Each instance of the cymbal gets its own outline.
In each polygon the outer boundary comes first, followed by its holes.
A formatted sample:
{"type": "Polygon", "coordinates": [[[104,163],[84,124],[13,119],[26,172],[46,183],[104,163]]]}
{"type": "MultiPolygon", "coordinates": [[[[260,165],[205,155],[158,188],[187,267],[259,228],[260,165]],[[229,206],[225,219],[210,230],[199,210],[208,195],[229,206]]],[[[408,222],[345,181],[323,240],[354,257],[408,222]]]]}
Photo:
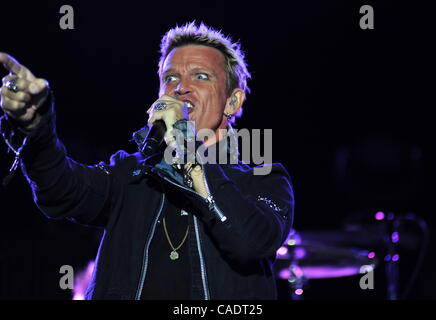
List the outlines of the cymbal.
{"type": "Polygon", "coordinates": [[[344,248],[353,247],[363,248],[367,249],[376,246],[383,246],[383,237],[377,232],[364,232],[360,230],[353,231],[339,230],[301,230],[296,233],[297,240],[299,239],[301,243],[310,243],[344,248]]]}
{"type": "MultiPolygon", "coordinates": [[[[348,225],[346,230],[304,230],[298,231],[295,235],[300,241],[300,243],[307,243],[307,242],[327,245],[335,247],[349,248],[349,247],[373,250],[383,250],[387,248],[386,237],[387,232],[385,224],[379,223],[381,224],[365,225],[348,225]]],[[[401,240],[396,245],[406,249],[415,249],[419,244],[417,235],[404,228],[401,232],[401,240]]]]}
{"type": "Polygon", "coordinates": [[[330,246],[317,243],[309,243],[308,241],[303,244],[287,245],[281,247],[277,252],[277,259],[275,265],[275,270],[278,277],[282,279],[288,279],[291,274],[290,265],[297,266],[301,276],[307,279],[314,279],[342,277],[355,275],[361,273],[362,267],[367,268],[374,268],[377,263],[374,252],[353,248],[347,248],[330,246]]]}

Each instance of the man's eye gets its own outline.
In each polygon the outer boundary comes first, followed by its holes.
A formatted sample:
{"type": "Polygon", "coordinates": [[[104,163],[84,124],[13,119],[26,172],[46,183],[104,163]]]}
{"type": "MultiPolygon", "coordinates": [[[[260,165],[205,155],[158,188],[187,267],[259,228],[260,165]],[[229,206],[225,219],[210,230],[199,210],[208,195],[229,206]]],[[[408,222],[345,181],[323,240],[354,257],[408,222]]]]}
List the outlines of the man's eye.
{"type": "Polygon", "coordinates": [[[165,78],[165,83],[168,83],[176,80],[178,78],[174,76],[168,76],[166,77],[165,78]]]}
{"type": "Polygon", "coordinates": [[[204,80],[208,80],[209,78],[209,76],[207,74],[203,73],[199,73],[197,74],[196,75],[197,79],[204,80]]]}

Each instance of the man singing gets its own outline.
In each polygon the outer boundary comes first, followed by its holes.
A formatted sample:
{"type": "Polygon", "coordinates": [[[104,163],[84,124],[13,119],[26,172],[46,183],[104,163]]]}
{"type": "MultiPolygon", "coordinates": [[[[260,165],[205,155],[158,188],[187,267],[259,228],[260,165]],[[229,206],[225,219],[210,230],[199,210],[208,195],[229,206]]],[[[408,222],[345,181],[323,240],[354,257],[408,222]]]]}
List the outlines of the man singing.
{"type": "Polygon", "coordinates": [[[254,168],[240,161],[236,164],[195,160],[184,165],[167,161],[162,147],[152,154],[144,154],[144,140],[153,124],[163,121],[166,127],[164,146],[174,146],[177,155],[186,155],[185,142],[194,137],[196,148],[211,149],[216,146],[220,157],[231,152],[230,135],[224,134],[236,116],[241,116],[243,101],[248,90],[247,81],[250,77],[240,46],[221,33],[203,24],[190,23],[170,30],[162,38],[158,75],[160,83],[159,99],[149,108],[148,126],[133,134],[140,150],[133,155],[120,150],[112,156],[109,162],[91,166],[78,163],[66,155],[65,147],[56,134],[53,92],[46,80],[39,78],[9,55],[0,52],[0,60],[10,73],[3,80],[1,91],[1,106],[5,114],[1,119],[0,131],[9,147],[16,155],[10,176],[19,164],[32,189],[35,203],[46,216],[53,219],[65,219],[87,225],[103,227],[105,231],[97,255],[96,265],[86,299],[276,299],[277,295],[272,267],[277,250],[285,240],[292,225],[294,201],[292,187],[288,173],[281,164],[269,164],[269,174],[254,174],[254,168]],[[204,139],[196,137],[203,130],[211,130],[214,134],[204,139]],[[176,132],[182,132],[182,143],[176,137],[176,132]]]}

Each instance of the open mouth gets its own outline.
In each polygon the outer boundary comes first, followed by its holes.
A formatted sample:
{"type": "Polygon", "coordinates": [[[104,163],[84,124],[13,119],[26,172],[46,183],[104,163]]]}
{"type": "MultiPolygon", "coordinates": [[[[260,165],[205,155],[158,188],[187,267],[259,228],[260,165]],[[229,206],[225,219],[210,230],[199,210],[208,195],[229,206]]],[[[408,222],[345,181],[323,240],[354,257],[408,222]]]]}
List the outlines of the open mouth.
{"type": "Polygon", "coordinates": [[[188,108],[188,114],[192,112],[195,107],[192,103],[193,102],[187,101],[189,100],[184,100],[185,103],[188,108]]]}
{"type": "Polygon", "coordinates": [[[184,101],[188,108],[190,109],[194,108],[194,105],[189,101],[184,101]]]}

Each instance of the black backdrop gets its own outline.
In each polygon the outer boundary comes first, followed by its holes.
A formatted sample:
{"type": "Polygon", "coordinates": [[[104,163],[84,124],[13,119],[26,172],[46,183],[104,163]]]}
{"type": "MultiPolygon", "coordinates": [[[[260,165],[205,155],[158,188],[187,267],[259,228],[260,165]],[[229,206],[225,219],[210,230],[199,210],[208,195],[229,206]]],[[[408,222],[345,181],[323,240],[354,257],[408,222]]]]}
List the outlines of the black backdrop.
{"type": "MultiPolygon", "coordinates": [[[[134,152],[135,146],[129,142],[132,132],[146,123],[145,110],[158,97],[157,64],[160,37],[172,26],[194,20],[203,21],[242,42],[253,77],[244,115],[237,123],[240,128],[273,128],[273,160],[285,164],[293,179],[296,198],[295,229],[300,230],[341,229],[347,219],[369,219],[379,210],[401,213],[413,212],[427,221],[431,229],[435,222],[432,201],[434,188],[431,180],[433,152],[431,108],[435,106],[431,94],[434,87],[432,12],[413,1],[349,1],[223,2],[173,2],[151,3],[135,1],[98,2],[94,1],[44,1],[32,2],[18,1],[2,3],[0,13],[0,51],[8,52],[39,76],[48,79],[55,93],[59,135],[75,160],[90,164],[106,159],[119,148],[134,152]],[[366,4],[372,5],[375,13],[375,30],[359,29],[359,7],[366,4]],[[72,5],[75,16],[75,30],[61,30],[59,8],[64,4],[72,5]]],[[[95,255],[101,232],[62,221],[48,221],[34,206],[29,188],[22,176],[18,176],[7,188],[0,191],[0,298],[69,299],[72,292],[59,289],[59,268],[66,263],[82,269],[95,255]]],[[[431,244],[410,298],[435,298],[432,288],[436,283],[431,244]]],[[[325,285],[312,284],[312,298],[347,298],[350,285],[357,287],[357,282],[347,282],[332,279],[325,285]]],[[[401,262],[401,289],[405,286],[415,265],[422,233],[416,232],[416,245],[404,253],[401,262]]],[[[381,270],[375,291],[370,293],[357,290],[352,296],[358,298],[385,298],[385,279],[381,270]]],[[[1,142],[0,172],[5,176],[12,159],[1,142]]]]}

